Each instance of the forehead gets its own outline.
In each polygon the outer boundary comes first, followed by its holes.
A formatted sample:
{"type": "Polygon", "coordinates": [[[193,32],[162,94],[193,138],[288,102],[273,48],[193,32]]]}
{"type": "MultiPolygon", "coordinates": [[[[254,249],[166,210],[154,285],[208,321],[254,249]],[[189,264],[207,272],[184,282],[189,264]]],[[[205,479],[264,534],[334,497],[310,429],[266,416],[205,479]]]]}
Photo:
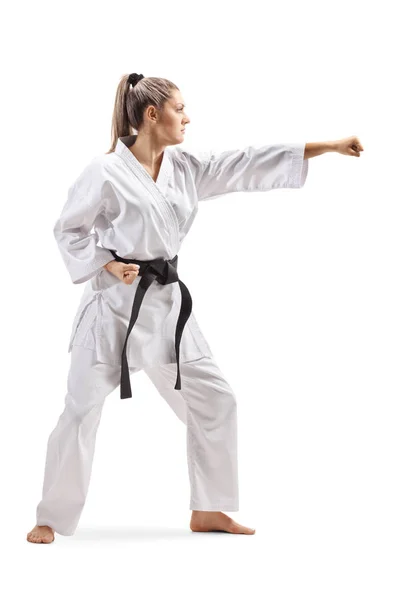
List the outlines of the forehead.
{"type": "Polygon", "coordinates": [[[177,105],[178,104],[186,104],[182,95],[178,90],[174,90],[172,93],[172,97],[169,99],[169,103],[173,106],[177,105]]]}

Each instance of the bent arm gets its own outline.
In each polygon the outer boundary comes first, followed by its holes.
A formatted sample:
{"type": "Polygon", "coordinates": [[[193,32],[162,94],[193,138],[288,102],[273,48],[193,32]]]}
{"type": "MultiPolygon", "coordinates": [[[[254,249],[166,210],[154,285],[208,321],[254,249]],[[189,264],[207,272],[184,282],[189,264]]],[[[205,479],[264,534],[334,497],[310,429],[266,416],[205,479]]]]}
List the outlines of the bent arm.
{"type": "Polygon", "coordinates": [[[64,263],[67,268],[73,283],[77,284],[85,282],[97,274],[107,263],[115,259],[110,251],[97,245],[98,239],[98,234],[91,231],[95,224],[98,216],[102,211],[102,183],[100,174],[91,163],[83,172],[78,179],[68,190],[68,198],[59,217],[54,225],[53,232],[59,248],[64,263]]]}

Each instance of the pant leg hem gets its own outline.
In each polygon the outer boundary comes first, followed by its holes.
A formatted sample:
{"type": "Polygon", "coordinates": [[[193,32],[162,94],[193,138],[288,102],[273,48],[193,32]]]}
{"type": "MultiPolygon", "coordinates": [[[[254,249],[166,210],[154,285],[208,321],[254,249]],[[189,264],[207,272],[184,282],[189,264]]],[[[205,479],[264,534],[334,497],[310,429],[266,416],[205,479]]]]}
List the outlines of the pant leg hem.
{"type": "Polygon", "coordinates": [[[239,511],[239,506],[237,505],[216,505],[200,506],[192,504],[191,504],[189,508],[190,510],[205,511],[226,511],[235,512],[239,511]]]}
{"type": "Polygon", "coordinates": [[[45,521],[47,522],[40,522],[40,518],[39,521],[37,521],[36,525],[41,526],[48,526],[50,527],[57,533],[64,536],[70,536],[74,535],[75,531],[76,530],[70,531],[72,530],[61,529],[55,524],[48,520],[45,521]]]}

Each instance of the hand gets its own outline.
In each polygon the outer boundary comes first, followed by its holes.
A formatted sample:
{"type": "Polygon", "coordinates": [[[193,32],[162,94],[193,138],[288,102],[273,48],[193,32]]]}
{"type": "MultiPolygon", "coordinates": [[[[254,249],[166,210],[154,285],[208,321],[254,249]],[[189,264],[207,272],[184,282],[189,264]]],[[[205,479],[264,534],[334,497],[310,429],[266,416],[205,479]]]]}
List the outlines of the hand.
{"type": "Polygon", "coordinates": [[[132,263],[126,264],[120,261],[112,260],[103,267],[110,272],[127,285],[131,285],[136,278],[139,274],[140,267],[137,265],[132,263]]]}
{"type": "Polygon", "coordinates": [[[345,138],[341,140],[334,142],[334,148],[336,152],[346,155],[360,157],[360,152],[364,150],[357,136],[350,136],[352,137],[345,138]]]}

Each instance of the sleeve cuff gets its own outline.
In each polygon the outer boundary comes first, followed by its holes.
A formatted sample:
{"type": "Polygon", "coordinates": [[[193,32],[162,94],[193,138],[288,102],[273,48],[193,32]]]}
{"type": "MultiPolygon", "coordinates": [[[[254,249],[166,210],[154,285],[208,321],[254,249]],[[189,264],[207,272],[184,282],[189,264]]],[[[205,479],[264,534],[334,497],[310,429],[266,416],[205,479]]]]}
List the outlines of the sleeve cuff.
{"type": "Polygon", "coordinates": [[[298,145],[294,145],[292,151],[292,163],[291,170],[289,178],[289,187],[294,188],[300,188],[304,186],[308,173],[308,165],[309,159],[304,159],[305,143],[298,145]]]}
{"type": "Polygon", "coordinates": [[[102,248],[98,246],[96,250],[96,256],[94,261],[88,264],[82,264],[82,267],[80,268],[75,267],[71,272],[71,278],[73,283],[76,284],[83,283],[90,279],[99,273],[104,266],[109,262],[115,259],[113,255],[109,250],[102,248]]]}

